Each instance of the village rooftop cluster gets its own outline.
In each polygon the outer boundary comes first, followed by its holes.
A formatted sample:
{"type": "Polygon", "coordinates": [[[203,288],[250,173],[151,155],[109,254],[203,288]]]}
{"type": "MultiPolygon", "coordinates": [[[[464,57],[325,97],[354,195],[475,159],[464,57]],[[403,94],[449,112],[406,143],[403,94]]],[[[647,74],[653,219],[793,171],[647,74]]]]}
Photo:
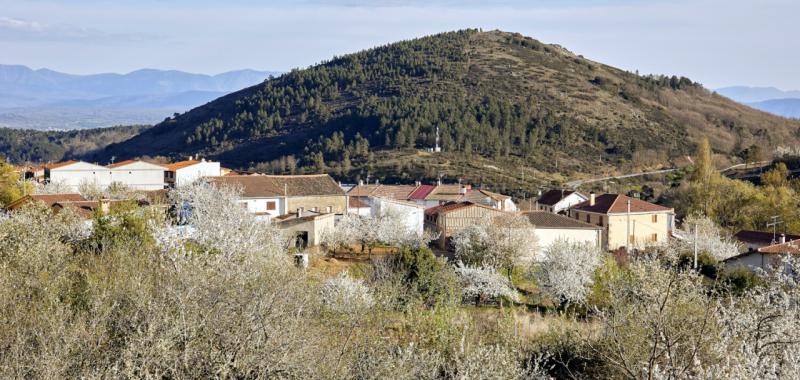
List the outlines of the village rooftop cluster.
{"type": "MultiPolygon", "coordinates": [[[[673,209],[621,194],[583,194],[575,190],[553,189],[540,194],[535,202],[528,203],[528,209],[521,209],[510,196],[465,184],[425,184],[418,182],[412,185],[366,184],[341,184],[326,174],[296,175],[270,175],[237,172],[224,167],[218,162],[191,157],[187,160],[168,164],[158,164],[140,160],[128,160],[104,166],[82,161],[69,161],[34,167],[19,168],[25,179],[45,184],[56,184],[65,191],[57,194],[28,194],[6,206],[7,211],[14,210],[32,201],[38,201],[57,211],[69,206],[89,220],[94,212],[106,212],[113,203],[123,201],[106,199],[88,200],[78,192],[87,185],[102,189],[119,186],[138,192],[137,202],[141,205],[169,206],[165,190],[202,180],[214,186],[236,189],[240,194],[239,202],[242,208],[261,219],[273,223],[291,236],[291,244],[302,249],[319,245],[326,231],[336,230],[338,221],[345,215],[373,217],[391,212],[402,217],[402,222],[407,229],[419,235],[428,234],[437,238],[430,244],[443,252],[452,249],[451,237],[465,228],[508,214],[521,214],[529,220],[540,251],[559,240],[590,244],[607,251],[633,251],[664,243],[671,239],[686,239],[675,231],[675,214],[673,209]]],[[[727,265],[769,271],[785,256],[800,253],[800,236],[777,236],[773,233],[756,231],[741,231],[734,236],[744,247],[741,254],[726,260],[727,265]]]]}

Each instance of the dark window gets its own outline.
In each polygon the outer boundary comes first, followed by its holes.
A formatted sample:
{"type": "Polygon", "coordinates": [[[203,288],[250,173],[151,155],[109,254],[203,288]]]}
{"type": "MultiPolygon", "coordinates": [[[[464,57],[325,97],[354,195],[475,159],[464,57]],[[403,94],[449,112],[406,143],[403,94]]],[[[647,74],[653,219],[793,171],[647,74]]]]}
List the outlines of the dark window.
{"type": "Polygon", "coordinates": [[[266,203],[266,209],[269,210],[275,210],[276,208],[276,203],[274,201],[270,201],[266,203]]]}

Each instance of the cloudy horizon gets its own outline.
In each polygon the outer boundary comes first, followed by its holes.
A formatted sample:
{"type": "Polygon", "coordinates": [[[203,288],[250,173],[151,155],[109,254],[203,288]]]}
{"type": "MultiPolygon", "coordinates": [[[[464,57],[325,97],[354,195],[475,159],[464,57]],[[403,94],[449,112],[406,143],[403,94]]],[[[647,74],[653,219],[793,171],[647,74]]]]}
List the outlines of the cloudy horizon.
{"type": "Polygon", "coordinates": [[[111,72],[124,73],[144,68],[171,69],[207,74],[243,69],[282,71],[305,67],[341,55],[404,39],[464,28],[498,29],[525,34],[546,43],[559,44],[590,59],[627,70],[645,73],[684,75],[713,89],[733,85],[768,86],[787,90],[800,89],[800,79],[793,74],[800,55],[800,41],[785,38],[796,33],[795,15],[800,14],[800,5],[787,0],[770,0],[754,4],[742,0],[654,1],[618,0],[594,1],[541,1],[503,0],[494,2],[441,0],[426,1],[304,0],[300,2],[236,0],[217,5],[213,1],[153,0],[112,2],[103,0],[56,1],[52,0],[14,1],[0,0],[0,50],[4,52],[0,64],[18,64],[76,74],[111,72]]]}

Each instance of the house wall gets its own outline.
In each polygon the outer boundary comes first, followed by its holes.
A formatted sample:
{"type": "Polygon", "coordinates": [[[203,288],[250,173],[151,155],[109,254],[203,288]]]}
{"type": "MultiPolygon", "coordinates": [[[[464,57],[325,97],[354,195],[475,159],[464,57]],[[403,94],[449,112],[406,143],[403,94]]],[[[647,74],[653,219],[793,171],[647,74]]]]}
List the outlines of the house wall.
{"type": "Polygon", "coordinates": [[[768,273],[773,273],[776,269],[783,268],[784,274],[796,276],[791,266],[782,264],[784,254],[765,254],[758,252],[749,252],[724,261],[726,269],[730,269],[739,267],[754,271],[760,269],[768,273]]]}
{"type": "MultiPolygon", "coordinates": [[[[308,246],[315,246],[320,244],[325,231],[334,229],[335,225],[335,214],[322,214],[310,220],[295,222],[289,221],[279,224],[279,228],[283,230],[286,237],[290,239],[298,232],[306,232],[308,235],[308,246]]],[[[293,241],[290,240],[291,245],[293,241]]]]}
{"type": "Polygon", "coordinates": [[[518,211],[518,207],[517,206],[513,201],[512,199],[507,199],[503,201],[502,202],[502,207],[501,205],[502,210],[509,212],[514,212],[518,211]]]}
{"type": "Polygon", "coordinates": [[[607,215],[571,210],[571,217],[587,223],[603,227],[602,244],[603,248],[609,250],[615,250],[626,246],[626,236],[628,232],[628,220],[630,221],[631,248],[643,248],[650,245],[666,242],[672,227],[672,216],[669,212],[639,213],[631,213],[629,219],[627,214],[613,214],[607,215]],[[656,216],[655,222],[652,217],[656,216]]]}
{"type": "Polygon", "coordinates": [[[557,240],[566,240],[571,242],[584,243],[590,243],[598,247],[602,247],[602,241],[603,229],[595,229],[543,228],[538,227],[533,230],[537,238],[538,248],[537,250],[540,254],[557,240]]]}
{"type": "Polygon", "coordinates": [[[559,213],[564,210],[568,210],[571,207],[579,203],[586,201],[588,199],[576,193],[572,193],[551,207],[549,211],[553,213],[559,213]]]}
{"type": "Polygon", "coordinates": [[[191,183],[202,177],[221,176],[220,162],[215,162],[205,161],[179,169],[174,172],[174,179],[167,175],[165,180],[170,183],[173,183],[177,186],[183,186],[191,183]]]}
{"type": "Polygon", "coordinates": [[[120,167],[111,169],[111,181],[119,183],[136,190],[159,190],[165,188],[165,168],[146,163],[134,163],[120,167]]]}
{"type": "Polygon", "coordinates": [[[393,212],[402,216],[403,220],[403,224],[407,227],[409,231],[422,235],[424,230],[424,208],[416,206],[408,205],[379,198],[374,198],[373,200],[370,214],[374,217],[385,215],[388,212],[393,212]]]}
{"type": "Polygon", "coordinates": [[[285,206],[282,198],[273,197],[271,198],[243,198],[239,200],[239,204],[246,208],[248,212],[270,219],[274,217],[282,214],[285,206]],[[269,210],[268,205],[270,203],[274,204],[274,209],[269,210]]]}
{"type": "Polygon", "coordinates": [[[370,216],[371,214],[371,208],[369,207],[348,207],[348,209],[347,213],[350,214],[362,216],[370,216]]]}
{"type": "Polygon", "coordinates": [[[312,210],[316,209],[319,212],[328,212],[326,207],[331,207],[331,212],[337,214],[345,214],[347,211],[347,196],[343,194],[341,195],[327,195],[319,196],[297,197],[289,197],[287,201],[287,208],[283,213],[292,212],[296,212],[298,208],[302,208],[305,210],[312,210]]]}
{"type": "Polygon", "coordinates": [[[447,248],[447,241],[455,232],[472,225],[483,222],[488,217],[504,215],[504,212],[499,210],[477,206],[472,206],[444,213],[440,213],[435,223],[426,221],[429,230],[440,233],[438,241],[439,247],[443,249],[447,248]]]}
{"type": "Polygon", "coordinates": [[[112,170],[101,166],[83,162],[79,162],[74,164],[57,168],[47,170],[46,174],[50,182],[59,183],[69,187],[73,191],[77,192],[80,186],[85,183],[104,188],[109,186],[112,181],[112,170]]]}

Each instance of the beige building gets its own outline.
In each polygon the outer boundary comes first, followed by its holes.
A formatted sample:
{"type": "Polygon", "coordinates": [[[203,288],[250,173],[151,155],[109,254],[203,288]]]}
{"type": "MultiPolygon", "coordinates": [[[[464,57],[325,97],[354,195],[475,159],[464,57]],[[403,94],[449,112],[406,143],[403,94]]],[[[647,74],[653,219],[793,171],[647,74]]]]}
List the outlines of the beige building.
{"type": "Polygon", "coordinates": [[[590,194],[589,199],[572,207],[569,214],[574,219],[603,228],[602,247],[608,250],[614,250],[622,248],[640,249],[648,246],[666,242],[672,232],[674,220],[674,210],[669,208],[619,194],[605,194],[597,196],[590,194]]]}
{"type": "Polygon", "coordinates": [[[288,245],[300,249],[312,246],[316,246],[320,244],[324,233],[335,228],[335,215],[331,213],[322,213],[310,211],[298,211],[293,213],[278,216],[273,219],[273,223],[284,232],[288,240],[288,245]]]}
{"type": "Polygon", "coordinates": [[[491,207],[470,202],[463,202],[459,203],[452,202],[430,208],[425,210],[425,220],[424,225],[426,230],[435,233],[439,233],[439,238],[437,242],[439,248],[446,249],[449,247],[450,239],[454,233],[466,227],[480,223],[490,218],[503,215],[505,212],[491,207]]]}

